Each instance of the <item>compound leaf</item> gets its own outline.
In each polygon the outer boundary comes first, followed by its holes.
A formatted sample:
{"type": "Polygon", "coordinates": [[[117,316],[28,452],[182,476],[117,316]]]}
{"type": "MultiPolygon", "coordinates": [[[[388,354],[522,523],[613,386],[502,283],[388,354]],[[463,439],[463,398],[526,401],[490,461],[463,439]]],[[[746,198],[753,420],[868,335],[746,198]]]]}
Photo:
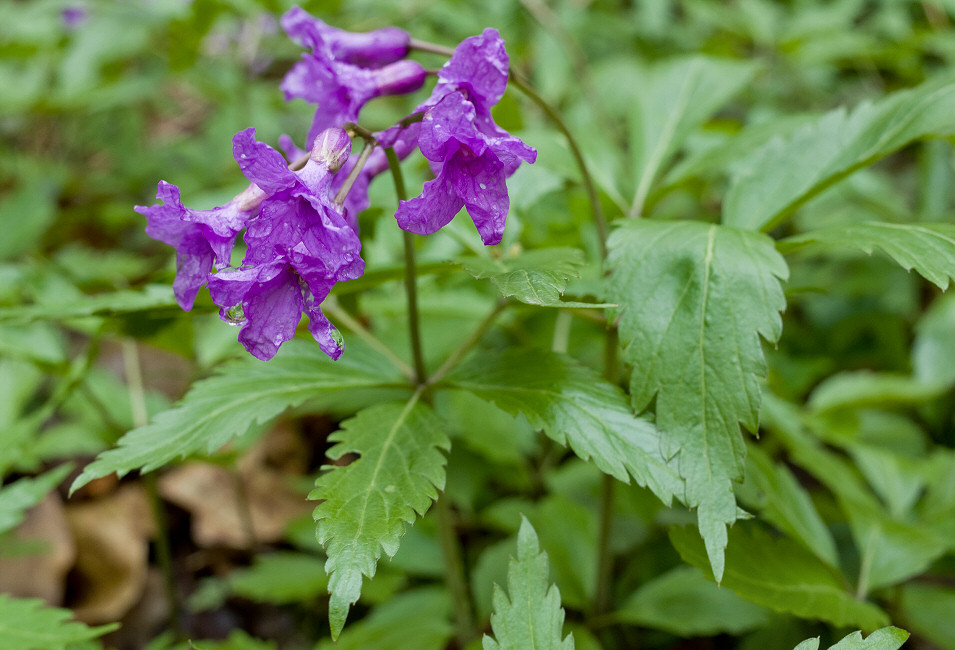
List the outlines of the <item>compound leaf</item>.
{"type": "Polygon", "coordinates": [[[854,248],[870,254],[878,247],[908,271],[914,270],[944,291],[955,274],[955,224],[936,223],[914,224],[901,224],[881,222],[865,222],[815,230],[782,240],[776,245],[783,253],[813,244],[854,248]]]}
{"type": "Polygon", "coordinates": [[[760,401],[760,379],[767,372],[759,337],[775,342],[782,330],[780,312],[786,305],[779,279],[787,278],[787,266],[767,236],[737,229],[693,222],[657,222],[644,220],[627,222],[614,232],[609,240],[610,298],[619,305],[619,329],[624,357],[633,367],[630,384],[633,406],[639,413],[656,400],[656,424],[663,433],[663,454],[673,459],[686,483],[686,505],[698,508],[698,522],[717,580],[722,573],[727,525],[739,518],[732,483],[742,481],[745,448],[738,424],[756,431],[760,401]]]}
{"type": "Polygon", "coordinates": [[[539,428],[558,443],[567,445],[584,460],[592,460],[600,470],[624,482],[632,475],[640,485],[649,487],[663,502],[669,504],[674,496],[682,496],[682,482],[661,453],[661,434],[650,422],[634,417],[621,390],[600,378],[596,373],[565,356],[542,350],[511,349],[503,352],[485,352],[477,355],[454,371],[445,381],[452,387],[469,391],[513,415],[523,414],[533,427],[539,428]]]}
{"type": "Polygon", "coordinates": [[[246,359],[225,365],[215,376],[196,383],[177,406],[158,415],[152,423],[129,432],[120,439],[116,448],[101,453],[94,462],[87,466],[70,488],[75,490],[92,480],[115,472],[121,476],[136,468],[147,473],[176,459],[201,451],[211,453],[231,439],[245,433],[254,422],[266,422],[288,408],[306,402],[335,405],[351,392],[372,389],[392,389],[401,381],[379,356],[358,345],[349,347],[348,353],[338,362],[333,362],[313,343],[289,341],[274,359],[267,363],[246,359]]]}
{"type": "Polygon", "coordinates": [[[360,596],[363,575],[373,578],[382,550],[391,558],[396,554],[407,523],[413,523],[416,517],[425,513],[445,483],[445,457],[440,450],[451,447],[443,423],[430,408],[418,402],[417,394],[407,403],[384,403],[363,410],[342,424],[342,429],[328,438],[336,444],[327,453],[332,460],[338,460],[346,454],[357,453],[361,457],[346,466],[327,466],[308,498],[323,501],[315,508],[313,516],[317,523],[317,537],[324,546],[328,557],[325,567],[329,577],[329,615],[333,639],[341,632],[350,607],[360,596]]]}
{"type": "Polygon", "coordinates": [[[82,623],[70,620],[73,614],[68,610],[46,607],[41,599],[15,599],[6,594],[0,594],[0,639],[5,650],[63,650],[71,644],[91,640],[117,628],[119,624],[114,624],[96,627],[89,627],[82,623]]]}
{"type": "Polygon", "coordinates": [[[850,113],[841,108],[825,114],[815,123],[798,130],[789,137],[773,139],[751,156],[746,165],[740,165],[723,205],[723,222],[727,225],[754,230],[769,230],[811,198],[851,173],[888,155],[914,140],[935,135],[947,135],[955,132],[955,80],[944,79],[892,94],[876,103],[862,103],[850,113]]]}
{"type": "Polygon", "coordinates": [[[518,559],[511,558],[507,575],[508,589],[507,595],[499,585],[495,585],[493,601],[494,612],[491,616],[491,626],[496,639],[487,635],[483,637],[483,650],[571,650],[575,647],[572,633],[561,639],[564,616],[558,588],[549,583],[547,553],[540,551],[537,534],[527,519],[523,517],[517,540],[518,559]]]}

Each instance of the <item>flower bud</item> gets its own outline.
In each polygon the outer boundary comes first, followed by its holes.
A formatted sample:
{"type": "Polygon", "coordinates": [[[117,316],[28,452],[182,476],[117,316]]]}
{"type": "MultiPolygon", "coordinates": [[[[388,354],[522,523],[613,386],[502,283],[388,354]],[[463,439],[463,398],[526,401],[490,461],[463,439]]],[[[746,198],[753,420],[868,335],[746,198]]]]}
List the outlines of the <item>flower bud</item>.
{"type": "Polygon", "coordinates": [[[374,71],[376,83],[380,95],[398,95],[413,92],[421,88],[427,77],[427,73],[420,63],[412,60],[402,60],[380,68],[374,71]]]}
{"type": "Polygon", "coordinates": [[[333,127],[320,132],[315,139],[309,156],[311,160],[325,165],[330,172],[337,172],[347,160],[351,152],[351,141],[344,129],[333,127]]]}
{"type": "Polygon", "coordinates": [[[330,28],[324,35],[326,42],[330,45],[336,59],[364,68],[375,68],[404,58],[409,51],[410,35],[402,29],[395,27],[388,27],[365,33],[354,33],[330,28]]]}

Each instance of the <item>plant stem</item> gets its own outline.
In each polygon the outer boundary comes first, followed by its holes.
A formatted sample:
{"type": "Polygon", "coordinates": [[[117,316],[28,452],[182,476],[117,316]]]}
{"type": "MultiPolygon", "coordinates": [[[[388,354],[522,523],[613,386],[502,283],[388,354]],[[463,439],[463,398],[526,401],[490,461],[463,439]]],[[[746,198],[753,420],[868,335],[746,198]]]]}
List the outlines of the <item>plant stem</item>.
{"type": "MultiPolygon", "coordinates": [[[[446,582],[454,603],[458,644],[463,649],[476,635],[473,619],[473,612],[460,544],[446,494],[442,493],[435,504],[435,512],[446,577],[446,582]]],[[[404,230],[405,282],[408,304],[409,327],[414,361],[415,380],[418,387],[417,395],[424,391],[429,383],[423,359],[420,337],[419,316],[417,302],[414,242],[412,234],[404,230]]],[[[393,178],[398,199],[406,201],[406,193],[399,161],[393,149],[389,146],[385,151],[393,178]]],[[[439,372],[446,372],[447,361],[439,372]]],[[[480,338],[472,335],[475,341],[480,338]]]]}
{"type": "Polygon", "coordinates": [[[439,540],[445,567],[447,585],[454,605],[458,646],[463,649],[477,634],[474,625],[471,600],[460,545],[447,495],[442,492],[435,505],[435,511],[439,540]]]}
{"type": "Polygon", "coordinates": [[[358,159],[341,187],[333,199],[333,203],[339,206],[343,205],[346,197],[365,164],[375,146],[374,141],[366,140],[358,159]]]}
{"type": "MultiPolygon", "coordinates": [[[[175,573],[173,565],[168,522],[163,502],[159,493],[157,477],[153,472],[142,475],[143,484],[150,504],[156,528],[156,557],[165,581],[170,626],[177,638],[184,638],[181,616],[181,607],[177,592],[175,573]]],[[[148,422],[148,412],[145,400],[145,392],[137,347],[134,341],[124,340],[121,344],[122,353],[133,423],[136,428],[145,426],[148,422]]]]}
{"type": "Polygon", "coordinates": [[[440,45],[416,39],[411,39],[409,45],[409,49],[414,50],[444,55],[449,57],[453,55],[454,51],[453,49],[440,45]]]}
{"type": "Polygon", "coordinates": [[[473,346],[477,344],[484,335],[493,324],[499,314],[508,304],[505,300],[500,300],[495,306],[493,310],[484,318],[478,326],[462,344],[452,352],[442,365],[432,375],[429,380],[429,384],[434,384],[441,380],[460,360],[473,346]]]}
{"type": "Polygon", "coordinates": [[[520,90],[537,104],[554,123],[567,139],[571,152],[580,171],[591,207],[598,232],[598,239],[602,260],[607,257],[607,246],[606,242],[609,234],[609,228],[599,200],[598,192],[575,139],[559,114],[525,81],[520,78],[515,72],[511,71],[508,78],[520,90]]]}
{"type": "MultiPolygon", "coordinates": [[[[405,284],[408,306],[408,318],[414,369],[414,380],[417,385],[424,385],[427,381],[427,374],[424,363],[421,344],[418,306],[417,299],[415,257],[413,234],[403,230],[404,242],[405,284]]],[[[394,182],[397,196],[399,201],[406,200],[407,196],[400,167],[400,163],[393,149],[389,147],[385,151],[394,182]]]]}
{"type": "MultiPolygon", "coordinates": [[[[613,559],[610,547],[612,532],[613,506],[613,497],[616,481],[614,477],[605,474],[602,478],[597,549],[597,570],[593,616],[599,616],[607,612],[610,604],[612,577],[613,559]]],[[[609,382],[616,384],[618,359],[617,355],[618,339],[617,329],[609,323],[604,341],[604,376],[609,382]]]]}

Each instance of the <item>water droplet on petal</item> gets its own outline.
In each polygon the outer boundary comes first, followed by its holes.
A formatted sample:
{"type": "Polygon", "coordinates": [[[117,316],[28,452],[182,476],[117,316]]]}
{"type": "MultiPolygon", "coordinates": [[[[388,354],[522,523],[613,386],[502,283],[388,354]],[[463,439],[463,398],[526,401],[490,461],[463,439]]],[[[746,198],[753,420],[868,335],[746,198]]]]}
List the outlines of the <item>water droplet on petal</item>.
{"type": "Polygon", "coordinates": [[[235,326],[240,326],[244,324],[246,320],[244,314],[242,305],[240,304],[229,308],[226,312],[225,316],[221,319],[230,325],[235,326]]]}
{"type": "Polygon", "coordinates": [[[479,187],[483,190],[486,190],[487,188],[486,184],[484,183],[479,183],[479,187]]]}

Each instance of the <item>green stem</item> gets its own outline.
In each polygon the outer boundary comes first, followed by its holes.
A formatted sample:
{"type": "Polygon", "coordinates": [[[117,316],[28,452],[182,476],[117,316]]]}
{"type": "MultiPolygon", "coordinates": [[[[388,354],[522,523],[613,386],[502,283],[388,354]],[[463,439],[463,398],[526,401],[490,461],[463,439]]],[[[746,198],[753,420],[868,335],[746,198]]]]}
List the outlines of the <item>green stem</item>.
{"type": "Polygon", "coordinates": [[[343,205],[348,193],[364,166],[375,146],[374,140],[370,141],[366,140],[362,150],[354,166],[333,199],[333,203],[339,206],[343,205]]]}
{"type": "Polygon", "coordinates": [[[566,138],[572,154],[580,171],[591,207],[598,232],[598,240],[602,259],[607,258],[607,246],[606,242],[609,235],[609,229],[592,176],[589,172],[578,144],[561,117],[530,85],[519,77],[515,72],[511,71],[508,78],[515,86],[536,103],[553,122],[566,138]]]}
{"type": "MultiPolygon", "coordinates": [[[[414,369],[414,379],[416,384],[423,385],[427,382],[427,373],[424,363],[420,337],[420,326],[417,297],[414,241],[412,233],[403,230],[404,242],[405,284],[408,306],[408,318],[414,369]]],[[[385,149],[386,155],[394,182],[397,196],[399,201],[408,200],[399,161],[393,149],[389,147],[385,149]]]]}
{"type": "Polygon", "coordinates": [[[429,384],[434,384],[441,380],[450,370],[452,370],[461,359],[473,346],[477,344],[484,335],[493,324],[499,314],[508,304],[506,301],[502,300],[496,304],[494,308],[463,343],[452,352],[443,364],[433,374],[429,380],[429,384]]]}
{"type": "MultiPolygon", "coordinates": [[[[612,534],[613,504],[613,496],[616,480],[611,475],[604,475],[602,479],[597,546],[597,563],[596,582],[593,615],[600,616],[608,611],[611,593],[613,561],[610,544],[612,534]]],[[[608,324],[604,345],[604,377],[610,382],[616,384],[618,367],[618,334],[614,327],[608,324]]]]}
{"type": "Polygon", "coordinates": [[[474,625],[472,604],[461,551],[460,541],[457,534],[454,520],[446,494],[442,492],[435,505],[435,513],[440,545],[445,566],[446,581],[454,605],[458,646],[463,648],[478,635],[474,625]]]}
{"type": "MultiPolygon", "coordinates": [[[[157,561],[165,580],[166,594],[169,610],[170,627],[178,638],[184,638],[184,631],[182,625],[180,601],[178,597],[170,541],[170,533],[164,505],[159,493],[157,476],[153,473],[142,474],[143,483],[150,505],[156,527],[156,535],[155,544],[157,561]]],[[[128,390],[133,423],[136,428],[144,427],[148,422],[148,413],[145,397],[145,391],[137,346],[135,342],[125,339],[121,344],[122,355],[128,390]]]]}

